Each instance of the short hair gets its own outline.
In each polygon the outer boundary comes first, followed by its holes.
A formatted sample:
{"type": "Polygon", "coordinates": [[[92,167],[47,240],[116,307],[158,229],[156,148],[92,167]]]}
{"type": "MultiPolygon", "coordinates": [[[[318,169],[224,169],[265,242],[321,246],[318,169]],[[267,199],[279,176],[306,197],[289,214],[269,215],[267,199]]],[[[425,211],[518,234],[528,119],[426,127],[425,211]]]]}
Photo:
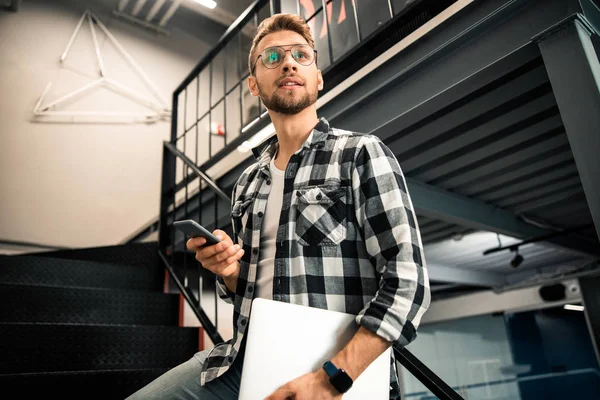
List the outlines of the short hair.
{"type": "Polygon", "coordinates": [[[256,59],[255,51],[262,39],[269,34],[286,30],[295,32],[302,36],[310,46],[314,48],[314,42],[310,28],[303,18],[301,16],[292,14],[283,14],[279,13],[263,20],[259,25],[250,50],[248,60],[248,66],[250,74],[253,75],[252,67],[256,59]]]}

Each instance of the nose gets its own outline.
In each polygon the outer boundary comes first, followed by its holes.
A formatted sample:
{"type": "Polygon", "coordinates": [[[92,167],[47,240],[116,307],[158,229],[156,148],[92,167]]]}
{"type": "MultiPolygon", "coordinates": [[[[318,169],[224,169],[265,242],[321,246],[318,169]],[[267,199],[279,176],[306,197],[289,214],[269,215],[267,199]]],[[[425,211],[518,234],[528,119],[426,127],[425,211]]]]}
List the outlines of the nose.
{"type": "Polygon", "coordinates": [[[283,71],[284,72],[288,72],[292,71],[297,72],[297,64],[293,58],[291,54],[291,51],[287,51],[282,62],[281,67],[283,71]]]}

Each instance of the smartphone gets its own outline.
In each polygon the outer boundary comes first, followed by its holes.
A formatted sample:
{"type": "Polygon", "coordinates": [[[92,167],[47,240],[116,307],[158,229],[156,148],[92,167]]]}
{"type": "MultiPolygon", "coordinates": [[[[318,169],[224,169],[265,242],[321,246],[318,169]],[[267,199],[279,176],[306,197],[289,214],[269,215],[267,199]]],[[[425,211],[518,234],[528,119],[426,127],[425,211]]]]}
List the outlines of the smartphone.
{"type": "Polygon", "coordinates": [[[205,228],[193,220],[180,220],[173,223],[175,227],[185,233],[191,237],[203,237],[207,239],[206,245],[212,245],[216,244],[221,241],[209,231],[205,228]]]}

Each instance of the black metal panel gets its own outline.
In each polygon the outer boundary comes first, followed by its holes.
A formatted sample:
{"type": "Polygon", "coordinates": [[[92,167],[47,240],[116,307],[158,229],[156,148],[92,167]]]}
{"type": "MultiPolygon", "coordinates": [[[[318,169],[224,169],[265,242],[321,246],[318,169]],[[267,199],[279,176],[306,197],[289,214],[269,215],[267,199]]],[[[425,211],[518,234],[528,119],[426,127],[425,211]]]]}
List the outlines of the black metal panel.
{"type": "Polygon", "coordinates": [[[124,399],[169,370],[166,368],[154,369],[119,370],[107,371],[85,371],[0,375],[0,385],[4,393],[19,393],[19,398],[28,399],[41,398],[78,399],[95,400],[124,399]]]}
{"type": "Polygon", "coordinates": [[[171,368],[186,361],[198,351],[199,339],[199,329],[161,326],[87,325],[79,324],[2,323],[0,327],[0,355],[0,374],[53,371],[102,370],[157,368],[171,368]]]}
{"type": "Polygon", "coordinates": [[[86,261],[30,256],[0,256],[0,282],[14,284],[63,286],[76,287],[88,287],[158,291],[162,290],[164,271],[160,275],[155,268],[147,267],[119,265],[86,261]]]}
{"type": "Polygon", "coordinates": [[[80,260],[109,263],[119,265],[149,267],[161,267],[160,260],[157,254],[158,246],[156,242],[147,242],[145,243],[134,243],[123,245],[93,247],[54,251],[42,252],[38,252],[34,254],[37,257],[43,257],[60,258],[74,260],[80,260]]]}
{"type": "Polygon", "coordinates": [[[600,364],[600,276],[587,276],[579,279],[579,283],[585,310],[586,318],[590,332],[590,335],[595,348],[597,358],[600,364]]]}
{"type": "Polygon", "coordinates": [[[598,178],[600,145],[600,81],[600,63],[591,36],[597,34],[584,17],[576,15],[555,25],[535,39],[539,44],[566,130],[593,219],[598,237],[600,237],[600,182],[598,178]]]}
{"type": "Polygon", "coordinates": [[[428,100],[529,43],[530,38],[568,13],[575,0],[563,1],[535,1],[496,1],[474,2],[446,23],[432,31],[419,41],[419,45],[407,48],[377,69],[377,73],[369,74],[324,107],[320,111],[336,125],[344,128],[375,133],[374,127],[379,127],[428,100]],[[542,7],[545,12],[538,12],[542,7]]]}
{"type": "Polygon", "coordinates": [[[0,284],[0,321],[5,322],[69,323],[78,324],[121,324],[144,325],[166,325],[177,326],[179,321],[179,296],[152,292],[60,287],[0,284]]]}

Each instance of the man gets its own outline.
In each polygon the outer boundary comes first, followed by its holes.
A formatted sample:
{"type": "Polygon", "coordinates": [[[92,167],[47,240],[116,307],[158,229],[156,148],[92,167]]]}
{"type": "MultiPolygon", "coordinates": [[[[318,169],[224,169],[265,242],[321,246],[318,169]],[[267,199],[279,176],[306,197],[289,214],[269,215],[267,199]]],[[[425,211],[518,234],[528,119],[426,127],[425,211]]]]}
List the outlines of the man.
{"type": "MultiPolygon", "coordinates": [[[[239,390],[245,340],[252,299],[258,297],[355,314],[360,328],[348,344],[330,362],[354,380],[382,353],[392,344],[405,346],[415,338],[418,325],[430,302],[429,286],[417,222],[400,167],[390,150],[376,137],[331,128],[326,120],[318,118],[315,104],[323,81],[309,27],[298,15],[279,14],[262,21],[250,51],[248,84],[252,95],[262,98],[277,134],[253,151],[259,159],[241,175],[233,190],[232,204],[233,240],[220,229],[213,233],[223,241],[208,247],[204,238],[189,239],[187,248],[196,252],[196,259],[217,276],[217,289],[224,300],[234,304],[234,331],[232,339],[207,351],[197,353],[192,359],[168,372],[132,397],[145,398],[235,399],[239,390]]],[[[322,368],[291,381],[272,394],[268,399],[341,399],[344,389],[334,386],[322,368]]],[[[400,396],[393,359],[390,398],[400,396]]]]}

